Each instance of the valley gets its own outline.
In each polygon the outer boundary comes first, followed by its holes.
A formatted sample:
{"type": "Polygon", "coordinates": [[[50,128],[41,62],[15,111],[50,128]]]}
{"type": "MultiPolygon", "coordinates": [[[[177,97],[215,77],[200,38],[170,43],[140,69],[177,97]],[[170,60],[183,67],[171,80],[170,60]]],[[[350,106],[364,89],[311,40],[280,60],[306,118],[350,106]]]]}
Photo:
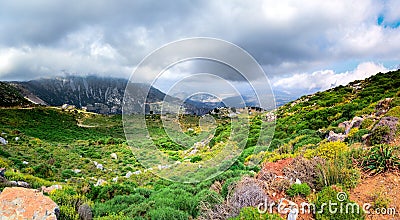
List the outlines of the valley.
{"type": "MultiPolygon", "coordinates": [[[[301,97],[274,110],[257,112],[250,115],[238,114],[238,119],[232,118],[223,106],[218,114],[208,114],[206,119],[200,115],[183,114],[176,118],[171,116],[170,123],[180,125],[178,130],[166,130],[162,123],[168,115],[150,114],[144,115],[149,138],[139,139],[145,130],[136,123],[131,138],[124,131],[122,114],[99,114],[79,110],[39,105],[27,102],[19,91],[2,83],[1,95],[5,97],[0,112],[0,135],[5,141],[0,146],[0,167],[5,169],[4,177],[0,178],[0,189],[22,183],[34,189],[53,186],[52,190],[41,191],[59,206],[59,219],[78,219],[82,217],[82,209],[89,210],[94,219],[285,219],[291,214],[279,212],[278,206],[272,206],[272,212],[260,213],[256,208],[267,200],[276,204],[286,204],[288,210],[294,210],[294,203],[298,205],[298,219],[400,219],[399,213],[380,215],[368,213],[364,210],[357,213],[331,213],[320,204],[330,200],[342,204],[355,202],[361,206],[365,203],[371,203],[371,210],[400,210],[398,206],[398,192],[400,160],[399,155],[400,82],[399,71],[379,73],[367,79],[301,97]],[[143,162],[144,158],[154,155],[145,150],[151,146],[159,151],[167,161],[180,166],[179,171],[170,175],[169,167],[156,167],[157,162],[143,162]],[[223,157],[224,164],[217,168],[222,171],[214,175],[213,167],[207,166],[208,160],[227,150],[228,154],[223,157]],[[320,213],[302,213],[300,208],[302,202],[312,203],[326,211],[320,213]],[[248,127],[238,127],[243,119],[248,120],[248,127]],[[346,193],[346,199],[338,200],[337,193],[346,193]],[[202,171],[193,172],[192,167],[202,171]],[[276,122],[270,122],[276,116],[276,122]]],[[[76,90],[63,96],[52,93],[54,105],[59,106],[66,102],[69,96],[74,97],[69,105],[79,106],[89,104],[89,98],[82,99],[78,92],[103,91],[108,89],[86,89],[83,83],[74,85],[76,90]]],[[[102,92],[98,92],[94,101],[107,99],[113,106],[119,103],[102,92]]],[[[154,89],[152,99],[156,100],[163,95],[154,89]]],[[[43,95],[39,97],[48,104],[50,99],[43,95]]],[[[65,88],[56,83],[53,88],[65,88]]],[[[110,94],[119,94],[108,90],[110,94]]]]}

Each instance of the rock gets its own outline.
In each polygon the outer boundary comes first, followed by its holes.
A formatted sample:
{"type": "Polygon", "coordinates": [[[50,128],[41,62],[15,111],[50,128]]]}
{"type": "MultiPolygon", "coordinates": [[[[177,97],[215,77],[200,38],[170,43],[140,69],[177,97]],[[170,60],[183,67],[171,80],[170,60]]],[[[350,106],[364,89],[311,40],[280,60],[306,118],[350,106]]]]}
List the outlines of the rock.
{"type": "Polygon", "coordinates": [[[113,159],[117,160],[118,158],[117,154],[116,153],[112,153],[111,155],[110,153],[110,157],[113,159]]]}
{"type": "Polygon", "coordinates": [[[30,184],[26,182],[22,181],[8,181],[6,180],[4,184],[11,187],[17,187],[30,188],[30,184]]]}
{"type": "Polygon", "coordinates": [[[104,168],[102,164],[97,164],[96,167],[98,169],[103,170],[103,168],[104,168]]]}
{"type": "Polygon", "coordinates": [[[92,210],[91,209],[89,205],[88,204],[84,204],[80,206],[79,205],[78,212],[79,216],[81,220],[92,220],[93,218],[92,210]]]}
{"type": "Polygon", "coordinates": [[[105,184],[106,182],[106,181],[102,179],[98,179],[98,180],[94,186],[100,186],[105,184]]]}
{"type": "Polygon", "coordinates": [[[375,109],[377,112],[376,114],[377,116],[385,114],[389,109],[390,108],[390,104],[392,100],[392,98],[386,98],[383,100],[379,101],[377,105],[376,104],[375,109]]]}
{"type": "Polygon", "coordinates": [[[0,213],[1,219],[35,219],[56,220],[59,213],[59,208],[56,203],[49,198],[45,196],[40,192],[36,190],[17,187],[6,187],[0,195],[0,213]]]}
{"type": "Polygon", "coordinates": [[[77,174],[82,172],[81,171],[80,169],[79,169],[74,169],[73,172],[77,174]]]}
{"type": "Polygon", "coordinates": [[[134,174],[130,171],[128,171],[128,172],[125,176],[125,178],[129,178],[134,174]]]}
{"type": "Polygon", "coordinates": [[[142,173],[140,172],[142,171],[138,170],[132,173],[135,175],[138,175],[142,173]]]}
{"type": "Polygon", "coordinates": [[[357,116],[355,117],[354,117],[350,124],[350,128],[359,128],[364,120],[363,118],[357,116]]]}
{"type": "Polygon", "coordinates": [[[6,169],[4,168],[0,168],[0,177],[5,177],[5,173],[6,169]]]}
{"type": "Polygon", "coordinates": [[[346,129],[350,124],[350,122],[348,121],[344,121],[346,122],[342,122],[338,124],[338,127],[341,128],[345,128],[346,129]]]}
{"type": "Polygon", "coordinates": [[[346,135],[340,134],[342,133],[337,134],[333,131],[330,131],[327,139],[329,139],[327,140],[332,142],[337,141],[344,141],[344,140],[346,137],[346,135]]]}
{"type": "Polygon", "coordinates": [[[62,186],[60,185],[53,185],[49,187],[42,186],[41,189],[41,191],[45,193],[49,193],[48,194],[56,190],[61,189],[62,189],[62,186]]]}
{"type": "Polygon", "coordinates": [[[0,144],[5,145],[9,144],[7,143],[9,142],[2,137],[0,137],[0,144]]]}
{"type": "Polygon", "coordinates": [[[389,116],[390,117],[384,117],[376,124],[372,130],[372,134],[374,134],[375,130],[379,127],[386,126],[389,128],[389,133],[382,136],[382,143],[388,143],[394,140],[395,134],[397,130],[397,125],[399,120],[398,118],[389,116]]]}

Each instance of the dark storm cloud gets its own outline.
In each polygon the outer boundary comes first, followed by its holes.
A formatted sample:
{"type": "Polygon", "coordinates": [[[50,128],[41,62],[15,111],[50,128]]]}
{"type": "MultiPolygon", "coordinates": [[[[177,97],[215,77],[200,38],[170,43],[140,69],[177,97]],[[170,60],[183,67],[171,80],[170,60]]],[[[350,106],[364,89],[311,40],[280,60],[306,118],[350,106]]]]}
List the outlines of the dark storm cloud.
{"type": "MultiPolygon", "coordinates": [[[[161,1],[136,0],[110,1],[55,1],[49,0],[27,1],[18,0],[12,1],[0,0],[0,79],[29,79],[44,76],[52,76],[63,71],[85,74],[90,73],[128,77],[137,64],[150,52],[169,42],[183,38],[200,36],[220,38],[235,43],[250,53],[261,65],[269,76],[275,77],[297,73],[307,73],[325,68],[333,63],[339,63],[348,60],[368,61],[373,60],[400,60],[400,39],[399,28],[388,28],[378,25],[376,19],[383,13],[386,20],[397,21],[399,17],[394,8],[398,8],[398,4],[393,4],[388,1],[356,0],[351,3],[347,1],[324,1],[314,0],[306,1],[276,0],[254,1],[161,1]]],[[[223,70],[206,65],[204,68],[215,71],[231,80],[237,81],[241,79],[223,70]]],[[[249,77],[254,79],[259,76],[249,77]]]]}

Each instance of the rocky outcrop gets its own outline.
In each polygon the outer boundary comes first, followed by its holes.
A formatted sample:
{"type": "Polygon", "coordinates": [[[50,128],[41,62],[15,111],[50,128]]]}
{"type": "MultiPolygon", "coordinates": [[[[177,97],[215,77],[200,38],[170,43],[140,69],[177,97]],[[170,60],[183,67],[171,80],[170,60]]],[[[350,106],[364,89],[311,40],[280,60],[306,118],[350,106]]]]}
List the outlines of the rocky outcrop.
{"type": "Polygon", "coordinates": [[[327,138],[329,142],[330,140],[331,142],[338,141],[344,141],[347,136],[347,135],[339,133],[340,134],[336,134],[334,131],[330,131],[327,138]]]}
{"type": "Polygon", "coordinates": [[[25,219],[56,220],[59,213],[59,209],[56,203],[49,198],[45,196],[40,192],[36,190],[17,187],[6,187],[0,195],[0,213],[1,219],[25,219]]]}
{"type": "Polygon", "coordinates": [[[352,121],[347,121],[343,122],[338,125],[339,128],[344,128],[345,132],[345,135],[347,135],[353,127],[354,128],[360,128],[361,125],[364,120],[363,118],[357,116],[353,118],[352,121]]]}
{"type": "Polygon", "coordinates": [[[383,117],[374,127],[372,130],[372,136],[378,135],[382,136],[381,139],[382,143],[388,143],[392,141],[393,141],[395,134],[397,130],[397,127],[399,119],[395,117],[383,117]],[[379,133],[378,131],[380,127],[387,127],[389,128],[387,133],[381,134],[377,134],[379,133]]]}
{"type": "Polygon", "coordinates": [[[384,99],[378,102],[378,103],[375,107],[377,117],[378,116],[385,114],[390,108],[390,104],[392,100],[392,98],[388,98],[384,99]]]}

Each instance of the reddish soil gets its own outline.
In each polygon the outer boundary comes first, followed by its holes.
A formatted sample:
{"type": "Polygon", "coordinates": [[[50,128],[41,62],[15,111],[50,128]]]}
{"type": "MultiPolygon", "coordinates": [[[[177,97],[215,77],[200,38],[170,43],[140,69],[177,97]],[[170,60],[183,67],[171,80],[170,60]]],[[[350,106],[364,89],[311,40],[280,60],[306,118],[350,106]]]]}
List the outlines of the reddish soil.
{"type": "Polygon", "coordinates": [[[375,208],[371,207],[371,214],[366,215],[366,219],[371,219],[375,220],[382,219],[400,219],[400,177],[399,173],[391,172],[393,173],[389,173],[381,174],[374,176],[368,176],[362,179],[355,189],[351,190],[350,195],[350,199],[358,203],[361,208],[364,203],[369,203],[373,206],[376,195],[380,194],[382,198],[389,199],[390,203],[389,202],[388,208],[394,208],[396,212],[395,215],[372,214],[373,209],[375,208]]]}
{"type": "Polygon", "coordinates": [[[279,176],[283,176],[283,169],[290,164],[293,160],[293,158],[286,158],[288,159],[284,159],[274,162],[267,162],[263,164],[262,170],[267,170],[279,176]]]}

